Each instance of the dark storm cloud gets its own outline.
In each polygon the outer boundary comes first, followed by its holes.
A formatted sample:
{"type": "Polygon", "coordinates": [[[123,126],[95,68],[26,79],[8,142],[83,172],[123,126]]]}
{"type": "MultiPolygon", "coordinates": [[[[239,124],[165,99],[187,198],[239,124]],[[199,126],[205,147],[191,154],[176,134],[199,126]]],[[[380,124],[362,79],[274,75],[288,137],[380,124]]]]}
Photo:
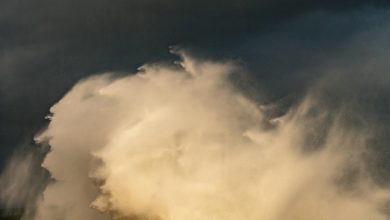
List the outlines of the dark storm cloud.
{"type": "MultiPolygon", "coordinates": [[[[365,17],[365,9],[385,5],[382,1],[312,1],[306,0],[294,1],[280,0],[250,1],[188,1],[170,0],[166,1],[122,0],[115,1],[103,0],[6,0],[0,2],[0,139],[1,154],[5,157],[21,141],[31,136],[43,123],[43,118],[49,107],[65,93],[77,80],[88,74],[110,70],[132,70],[146,61],[171,58],[166,49],[171,45],[179,45],[193,50],[197,53],[214,57],[242,58],[251,68],[256,70],[257,77],[270,82],[270,89],[277,88],[280,83],[274,83],[275,79],[284,78],[280,85],[289,82],[292,89],[302,83],[302,79],[289,77],[296,72],[302,72],[307,66],[306,62],[315,65],[320,64],[325,57],[329,57],[343,40],[355,32],[370,26],[373,23],[361,24],[361,19],[365,17]],[[293,55],[296,50],[305,50],[305,54],[300,59],[293,55]],[[345,16],[338,17],[342,21],[332,19],[328,13],[337,13],[345,16]],[[323,15],[315,17],[317,11],[324,11],[323,15]],[[358,15],[350,14],[358,9],[358,15]],[[318,55],[318,50],[323,51],[323,55],[318,55]],[[312,33],[304,33],[310,28],[312,33]]],[[[307,76],[297,74],[303,78],[307,76]]]]}

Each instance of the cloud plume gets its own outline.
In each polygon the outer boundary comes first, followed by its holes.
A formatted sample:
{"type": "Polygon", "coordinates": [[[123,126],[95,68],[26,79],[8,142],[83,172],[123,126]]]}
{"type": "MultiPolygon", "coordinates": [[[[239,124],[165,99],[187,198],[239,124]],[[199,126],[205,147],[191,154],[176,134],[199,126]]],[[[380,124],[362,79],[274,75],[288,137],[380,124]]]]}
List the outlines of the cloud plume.
{"type": "Polygon", "coordinates": [[[310,89],[306,96],[288,109],[285,114],[274,114],[277,105],[259,103],[236,87],[232,81],[232,75],[240,73],[240,68],[233,62],[213,62],[193,58],[181,52],[182,61],[176,65],[160,64],[149,64],[142,66],[136,74],[129,76],[108,73],[87,78],[78,83],[67,95],[51,108],[51,121],[46,131],[36,137],[38,142],[48,141],[52,149],[43,163],[57,182],[48,186],[38,206],[35,220],[131,220],[202,220],[206,219],[221,220],[245,219],[250,220],[310,220],[314,219],[331,220],[385,220],[389,217],[386,211],[390,191],[377,185],[371,178],[367,161],[370,153],[370,141],[376,134],[368,119],[353,116],[355,110],[347,105],[328,105],[321,86],[310,89]]]}

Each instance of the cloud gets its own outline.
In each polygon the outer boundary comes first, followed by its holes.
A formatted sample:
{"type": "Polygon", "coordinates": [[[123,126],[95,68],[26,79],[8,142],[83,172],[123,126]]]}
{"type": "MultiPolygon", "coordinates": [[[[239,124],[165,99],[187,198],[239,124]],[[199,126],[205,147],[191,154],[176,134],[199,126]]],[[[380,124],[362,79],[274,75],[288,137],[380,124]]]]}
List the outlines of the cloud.
{"type": "Polygon", "coordinates": [[[230,75],[238,70],[234,63],[198,60],[183,54],[180,66],[164,64],[145,64],[135,75],[118,77],[113,73],[95,76],[82,80],[62,99],[51,108],[52,116],[48,129],[37,137],[38,142],[48,140],[52,149],[43,164],[57,181],[46,189],[37,211],[36,220],[65,219],[79,220],[98,219],[158,219],[162,220],[199,219],[286,219],[290,220],[319,218],[332,220],[387,219],[387,214],[384,210],[389,198],[389,191],[379,185],[371,178],[368,160],[372,148],[369,141],[375,139],[377,132],[376,125],[365,112],[355,108],[349,97],[340,102],[326,101],[333,95],[326,92],[329,86],[339,87],[325,78],[309,89],[305,96],[284,115],[268,118],[266,112],[274,110],[268,106],[250,99],[231,83],[230,75]]]}

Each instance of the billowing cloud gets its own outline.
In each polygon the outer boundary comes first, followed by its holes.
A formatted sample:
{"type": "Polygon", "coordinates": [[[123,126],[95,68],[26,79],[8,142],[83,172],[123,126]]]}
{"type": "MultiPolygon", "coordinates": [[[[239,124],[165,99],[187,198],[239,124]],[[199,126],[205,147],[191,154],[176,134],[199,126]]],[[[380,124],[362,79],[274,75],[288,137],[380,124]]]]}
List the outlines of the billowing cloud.
{"type": "Polygon", "coordinates": [[[327,77],[312,86],[304,97],[281,116],[272,116],[278,107],[274,105],[264,105],[246,96],[232,82],[232,77],[240,73],[240,69],[232,62],[212,62],[205,60],[198,60],[183,54],[180,65],[148,64],[141,67],[137,73],[131,76],[122,76],[112,73],[95,76],[82,80],[51,109],[50,123],[46,131],[36,137],[37,141],[49,141],[51,149],[43,164],[57,181],[44,191],[42,200],[38,205],[36,220],[50,220],[54,219],[73,220],[118,219],[198,220],[202,219],[229,220],[241,219],[304,220],[318,219],[331,220],[364,220],[368,219],[383,220],[388,218],[386,211],[390,194],[373,180],[370,173],[371,140],[375,139],[377,132],[374,122],[364,115],[350,102],[328,102],[329,95],[327,90],[332,83],[327,77]]]}

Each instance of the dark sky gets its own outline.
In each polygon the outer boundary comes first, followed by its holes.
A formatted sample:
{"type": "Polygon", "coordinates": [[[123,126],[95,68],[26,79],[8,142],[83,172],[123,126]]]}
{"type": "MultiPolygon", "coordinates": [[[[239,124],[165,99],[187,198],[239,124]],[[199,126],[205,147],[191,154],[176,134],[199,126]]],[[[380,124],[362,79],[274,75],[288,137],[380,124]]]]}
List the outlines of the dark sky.
{"type": "Polygon", "coordinates": [[[44,117],[52,105],[77,81],[87,75],[107,71],[132,71],[145,62],[176,59],[168,53],[168,46],[177,45],[192,51],[195,55],[216,59],[239,59],[264,89],[272,100],[298,93],[325,72],[345,72],[343,83],[354,82],[357,78],[364,79],[364,85],[354,83],[365,95],[367,91],[375,93],[379,103],[377,110],[383,115],[387,115],[388,94],[390,46],[390,6],[386,1],[294,0],[223,0],[114,0],[1,0],[0,8],[0,165],[4,163],[14,148],[29,141],[34,133],[44,125],[44,117]]]}

